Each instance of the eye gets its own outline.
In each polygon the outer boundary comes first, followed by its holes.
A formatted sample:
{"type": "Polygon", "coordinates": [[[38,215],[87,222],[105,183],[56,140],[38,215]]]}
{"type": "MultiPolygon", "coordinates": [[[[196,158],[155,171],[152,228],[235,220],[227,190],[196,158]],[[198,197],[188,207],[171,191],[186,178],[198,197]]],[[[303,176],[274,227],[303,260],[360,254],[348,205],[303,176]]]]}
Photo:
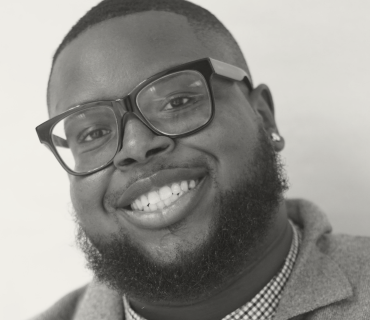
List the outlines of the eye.
{"type": "Polygon", "coordinates": [[[110,133],[111,131],[107,129],[96,129],[92,131],[91,131],[84,136],[81,140],[83,142],[88,142],[101,138],[106,135],[110,133]]]}
{"type": "Polygon", "coordinates": [[[173,110],[173,109],[185,107],[193,104],[198,101],[196,100],[197,95],[189,96],[190,95],[186,96],[179,96],[168,99],[168,103],[164,106],[163,110],[173,110]]]}
{"type": "Polygon", "coordinates": [[[190,102],[190,98],[186,97],[177,97],[172,99],[165,105],[164,110],[168,110],[178,108],[183,106],[190,102]]]}

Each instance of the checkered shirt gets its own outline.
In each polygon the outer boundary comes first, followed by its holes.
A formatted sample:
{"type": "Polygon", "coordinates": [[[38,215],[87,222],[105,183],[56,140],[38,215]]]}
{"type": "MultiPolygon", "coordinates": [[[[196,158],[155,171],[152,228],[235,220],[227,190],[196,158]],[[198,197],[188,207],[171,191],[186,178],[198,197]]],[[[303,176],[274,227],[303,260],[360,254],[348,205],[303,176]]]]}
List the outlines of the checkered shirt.
{"type": "MultiPolygon", "coordinates": [[[[223,318],[220,320],[269,320],[273,319],[285,285],[290,275],[295,262],[299,247],[300,239],[300,234],[295,225],[291,223],[293,231],[293,238],[289,253],[282,268],[252,300],[223,318]]],[[[146,319],[137,314],[130,306],[125,296],[123,299],[124,303],[126,320],[146,320],[146,319]]]]}

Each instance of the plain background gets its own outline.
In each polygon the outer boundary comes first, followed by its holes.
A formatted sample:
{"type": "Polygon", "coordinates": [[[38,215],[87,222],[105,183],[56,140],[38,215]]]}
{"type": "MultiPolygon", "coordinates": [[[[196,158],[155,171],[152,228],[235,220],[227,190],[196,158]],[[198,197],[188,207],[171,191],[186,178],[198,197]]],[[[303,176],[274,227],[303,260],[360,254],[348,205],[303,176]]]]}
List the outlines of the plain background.
{"type": "MultiPolygon", "coordinates": [[[[316,202],[328,215],[336,232],[370,236],[369,206],[370,202],[370,131],[369,127],[370,43],[370,0],[283,0],[279,1],[253,0],[193,0],[215,14],[232,32],[240,44],[248,61],[256,85],[263,82],[270,86],[275,100],[277,121],[281,132],[286,140],[286,148],[282,154],[291,185],[287,197],[302,197],[316,202]]],[[[87,282],[91,276],[84,268],[84,259],[74,246],[74,224],[71,217],[67,176],[46,148],[39,144],[34,128],[46,119],[46,87],[52,54],[71,26],[91,7],[96,4],[96,0],[22,0],[2,2],[0,67],[1,115],[1,197],[0,250],[1,254],[0,277],[0,319],[25,319],[44,309],[70,290],[87,282]]]]}

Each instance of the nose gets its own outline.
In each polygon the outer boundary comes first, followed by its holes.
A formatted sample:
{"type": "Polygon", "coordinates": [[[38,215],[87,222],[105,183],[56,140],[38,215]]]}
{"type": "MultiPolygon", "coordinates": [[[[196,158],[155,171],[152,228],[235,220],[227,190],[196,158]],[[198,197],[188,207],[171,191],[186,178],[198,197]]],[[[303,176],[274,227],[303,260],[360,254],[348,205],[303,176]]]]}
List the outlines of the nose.
{"type": "Polygon", "coordinates": [[[124,123],[122,143],[122,147],[113,160],[115,167],[121,170],[127,170],[138,164],[145,164],[153,158],[160,155],[163,155],[172,151],[175,146],[174,140],[168,137],[159,135],[156,134],[147,127],[136,115],[131,113],[132,114],[127,115],[127,119],[124,119],[124,123]]]}

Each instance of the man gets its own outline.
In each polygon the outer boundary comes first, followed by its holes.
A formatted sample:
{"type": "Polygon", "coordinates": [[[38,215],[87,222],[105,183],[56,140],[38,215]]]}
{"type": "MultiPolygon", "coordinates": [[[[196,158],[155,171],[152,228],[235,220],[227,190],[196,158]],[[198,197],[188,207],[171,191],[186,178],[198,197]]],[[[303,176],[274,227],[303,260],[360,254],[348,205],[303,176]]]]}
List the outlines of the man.
{"type": "Polygon", "coordinates": [[[275,123],[273,101],[268,87],[264,85],[254,86],[243,56],[236,42],[224,26],[206,10],[183,0],[105,0],[87,13],[68,33],[55,54],[48,89],[48,104],[50,119],[37,128],[40,140],[47,145],[69,175],[71,197],[79,230],[77,239],[96,278],[92,283],[69,294],[36,319],[334,319],[366,319],[370,317],[370,240],[365,238],[332,235],[330,226],[325,217],[314,205],[305,201],[284,201],[283,194],[287,187],[278,155],[285,145],[275,123]]]}

